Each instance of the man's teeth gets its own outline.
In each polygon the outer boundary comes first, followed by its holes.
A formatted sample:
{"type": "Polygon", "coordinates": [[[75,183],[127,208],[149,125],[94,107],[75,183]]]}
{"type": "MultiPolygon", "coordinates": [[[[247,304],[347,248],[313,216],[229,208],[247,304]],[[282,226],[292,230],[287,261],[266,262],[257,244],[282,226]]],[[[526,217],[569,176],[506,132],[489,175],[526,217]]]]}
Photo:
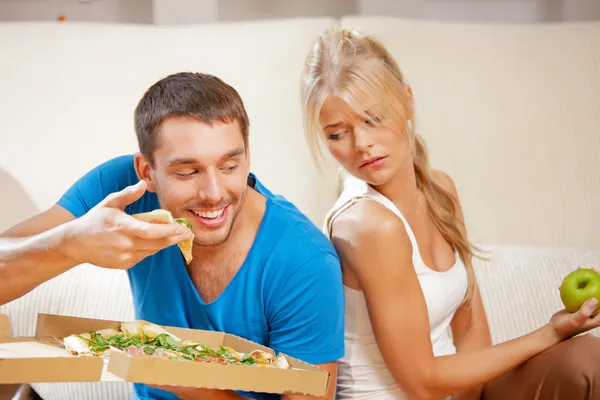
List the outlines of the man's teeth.
{"type": "Polygon", "coordinates": [[[215,219],[221,216],[224,210],[224,207],[223,209],[212,211],[196,211],[192,210],[195,214],[199,216],[204,218],[215,219]]]}

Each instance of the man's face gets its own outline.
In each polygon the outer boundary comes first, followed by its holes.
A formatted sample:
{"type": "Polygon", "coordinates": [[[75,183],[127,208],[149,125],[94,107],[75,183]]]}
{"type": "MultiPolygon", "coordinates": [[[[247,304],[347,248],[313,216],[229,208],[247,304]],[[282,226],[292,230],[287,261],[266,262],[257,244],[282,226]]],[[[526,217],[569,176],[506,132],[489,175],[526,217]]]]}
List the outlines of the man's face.
{"type": "Polygon", "coordinates": [[[175,218],[186,217],[192,225],[196,244],[203,246],[214,246],[224,243],[229,237],[236,219],[242,209],[247,189],[247,179],[249,172],[249,160],[242,134],[237,123],[215,123],[211,126],[189,117],[178,117],[165,120],[161,126],[154,155],[155,167],[151,171],[152,180],[162,208],[170,210],[175,218]]]}

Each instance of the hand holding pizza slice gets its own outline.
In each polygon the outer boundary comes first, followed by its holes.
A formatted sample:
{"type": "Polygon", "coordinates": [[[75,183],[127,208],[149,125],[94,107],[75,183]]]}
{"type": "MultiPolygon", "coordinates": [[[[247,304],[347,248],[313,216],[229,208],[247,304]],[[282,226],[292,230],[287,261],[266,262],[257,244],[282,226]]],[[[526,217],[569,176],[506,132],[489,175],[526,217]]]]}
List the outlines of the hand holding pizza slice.
{"type": "Polygon", "coordinates": [[[183,219],[175,220],[168,211],[159,209],[148,213],[137,214],[133,216],[124,212],[125,208],[143,196],[148,186],[143,179],[139,183],[109,195],[99,203],[82,216],[61,226],[60,236],[60,255],[73,266],[85,263],[112,269],[129,269],[144,259],[176,243],[183,253],[186,263],[191,262],[193,235],[188,222],[183,219]]]}
{"type": "MultiPolygon", "coordinates": [[[[134,214],[133,217],[142,221],[151,223],[164,224],[177,223],[186,226],[191,232],[192,226],[186,218],[180,218],[174,219],[171,213],[167,210],[162,209],[158,209],[153,211],[144,213],[134,214]]],[[[182,241],[177,244],[184,257],[187,266],[192,260],[192,248],[194,237],[193,233],[187,240],[182,241]]]]}

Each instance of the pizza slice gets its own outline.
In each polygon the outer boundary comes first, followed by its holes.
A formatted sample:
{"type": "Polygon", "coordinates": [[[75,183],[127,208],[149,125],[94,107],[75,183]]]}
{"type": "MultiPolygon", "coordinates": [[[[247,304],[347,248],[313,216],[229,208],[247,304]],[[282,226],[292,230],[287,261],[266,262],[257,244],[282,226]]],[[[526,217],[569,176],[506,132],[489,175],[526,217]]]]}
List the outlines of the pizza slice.
{"type": "Polygon", "coordinates": [[[249,354],[256,360],[258,365],[264,367],[275,367],[284,369],[288,369],[290,368],[289,364],[284,356],[280,355],[276,357],[271,354],[261,350],[255,350],[249,354]]]}
{"type": "Polygon", "coordinates": [[[103,342],[109,338],[118,336],[119,332],[114,329],[103,329],[103,330],[88,332],[89,333],[74,334],[64,338],[63,343],[67,351],[74,355],[101,355],[109,348],[98,344],[103,342]]]}
{"type": "Polygon", "coordinates": [[[159,348],[177,350],[181,342],[179,338],[157,325],[144,321],[134,321],[121,324],[120,331],[113,329],[105,329],[101,330],[69,335],[63,339],[63,344],[68,351],[74,355],[105,355],[112,347],[130,353],[132,349],[139,348],[147,354],[153,354],[159,348]]]}
{"type": "MultiPolygon", "coordinates": [[[[189,265],[193,258],[192,254],[192,250],[194,235],[189,239],[178,243],[178,247],[179,247],[184,257],[186,265],[189,265]]],[[[176,223],[182,224],[192,231],[192,226],[189,221],[185,218],[177,218],[173,220],[176,223]]]]}
{"type": "Polygon", "coordinates": [[[176,342],[181,342],[181,340],[176,336],[167,331],[158,325],[144,321],[133,321],[121,324],[121,331],[128,337],[132,337],[137,336],[144,337],[144,339],[151,340],[156,339],[159,335],[164,335],[168,336],[176,342]]]}
{"type": "MultiPolygon", "coordinates": [[[[192,226],[186,218],[180,218],[174,219],[171,213],[167,210],[162,209],[158,209],[150,212],[134,214],[133,217],[142,221],[150,223],[157,223],[164,224],[175,223],[182,224],[192,231],[192,226]]],[[[192,254],[192,250],[194,235],[190,239],[180,242],[177,244],[184,258],[186,265],[189,265],[193,258],[192,254]]]]}

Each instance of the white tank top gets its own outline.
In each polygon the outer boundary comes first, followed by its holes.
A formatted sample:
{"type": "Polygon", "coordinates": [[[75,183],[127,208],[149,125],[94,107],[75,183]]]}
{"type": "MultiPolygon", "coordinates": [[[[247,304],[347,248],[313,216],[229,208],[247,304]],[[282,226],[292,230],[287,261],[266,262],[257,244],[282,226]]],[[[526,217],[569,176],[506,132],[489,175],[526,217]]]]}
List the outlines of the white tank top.
{"type": "MultiPolygon", "coordinates": [[[[421,258],[415,237],[408,223],[397,207],[387,198],[370,186],[354,177],[348,175],[344,180],[344,190],[326,217],[323,229],[330,238],[331,224],[335,218],[358,199],[367,198],[374,200],[386,207],[402,220],[412,245],[412,261],[425,297],[429,317],[431,342],[435,356],[455,354],[456,350],[451,338],[450,324],[455,312],[463,300],[467,289],[467,275],[465,266],[455,252],[456,262],[450,270],[443,272],[438,272],[427,267],[421,258]]],[[[346,305],[345,324],[345,356],[339,361],[337,399],[391,399],[398,400],[407,398],[388,370],[376,343],[363,293],[345,286],[346,305]]]]}

